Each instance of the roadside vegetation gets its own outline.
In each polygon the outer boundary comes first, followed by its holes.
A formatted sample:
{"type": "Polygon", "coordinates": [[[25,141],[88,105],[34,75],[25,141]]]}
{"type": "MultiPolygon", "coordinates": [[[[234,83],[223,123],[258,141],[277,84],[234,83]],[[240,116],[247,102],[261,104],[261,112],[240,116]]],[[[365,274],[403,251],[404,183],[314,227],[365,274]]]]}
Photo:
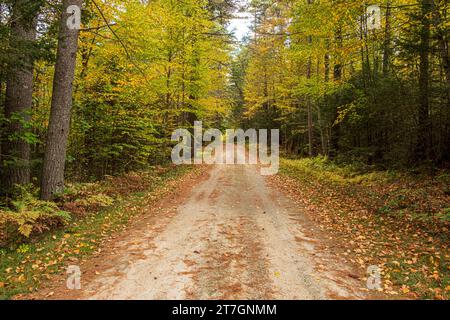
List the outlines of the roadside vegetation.
{"type": "Polygon", "coordinates": [[[144,215],[151,209],[153,204],[164,196],[174,191],[189,177],[198,173],[200,169],[187,166],[177,167],[157,167],[146,172],[132,173],[119,177],[111,177],[101,182],[69,185],[66,191],[57,202],[43,202],[36,199],[32,193],[26,192],[15,201],[16,211],[0,211],[0,232],[2,244],[0,250],[0,299],[10,299],[19,294],[33,293],[46,279],[50,279],[53,274],[64,272],[68,264],[80,261],[95,253],[108,238],[124,229],[135,216],[144,215]]]}
{"type": "Polygon", "coordinates": [[[305,209],[306,214],[318,224],[322,230],[343,248],[342,254],[345,259],[359,266],[364,274],[369,265],[377,265],[382,266],[383,292],[392,295],[405,295],[411,298],[448,299],[450,294],[450,258],[449,254],[450,202],[450,178],[447,171],[439,171],[432,175],[418,172],[378,171],[372,167],[362,164],[340,164],[321,157],[310,159],[294,160],[282,159],[280,175],[274,178],[281,187],[305,209]]]}
{"type": "Polygon", "coordinates": [[[42,280],[59,271],[67,260],[94,252],[103,238],[121,228],[137,212],[157,195],[170,189],[172,182],[180,181],[187,168],[160,167],[169,161],[173,145],[172,132],[182,127],[194,133],[193,122],[202,121],[205,130],[215,128],[222,130],[234,128],[280,129],[280,148],[289,156],[307,158],[303,160],[283,160],[281,175],[277,178],[324,228],[349,248],[348,258],[362,267],[372,264],[383,265],[385,291],[392,294],[405,294],[415,298],[445,299],[449,297],[449,219],[450,109],[449,2],[445,0],[379,0],[375,7],[359,0],[290,0],[226,0],[151,0],[5,0],[0,3],[0,298],[10,298],[17,294],[34,291],[42,280]],[[239,13],[248,16],[249,35],[238,40],[229,28],[239,13]],[[79,18],[80,26],[70,25],[79,18]]]}

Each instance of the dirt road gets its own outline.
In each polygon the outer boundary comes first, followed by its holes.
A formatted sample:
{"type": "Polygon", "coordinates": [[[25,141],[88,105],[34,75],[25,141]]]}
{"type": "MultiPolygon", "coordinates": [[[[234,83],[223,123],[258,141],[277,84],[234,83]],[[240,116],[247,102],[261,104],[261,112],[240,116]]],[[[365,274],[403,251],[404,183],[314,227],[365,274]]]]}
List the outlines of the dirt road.
{"type": "Polygon", "coordinates": [[[362,279],[355,276],[352,270],[338,259],[328,247],[316,239],[308,238],[305,234],[315,227],[302,215],[302,209],[275,189],[269,186],[256,167],[248,166],[213,166],[203,181],[187,187],[183,194],[173,196],[159,214],[145,221],[141,228],[130,230],[113,244],[109,250],[82,267],[83,274],[81,291],[60,290],[53,298],[64,299],[263,299],[365,299],[362,279]]]}

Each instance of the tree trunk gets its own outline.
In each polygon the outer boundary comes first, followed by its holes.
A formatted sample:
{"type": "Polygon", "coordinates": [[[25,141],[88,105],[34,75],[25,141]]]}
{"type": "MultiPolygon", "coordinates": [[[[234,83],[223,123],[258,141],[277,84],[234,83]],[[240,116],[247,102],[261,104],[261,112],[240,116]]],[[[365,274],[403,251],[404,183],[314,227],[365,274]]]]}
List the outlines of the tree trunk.
{"type": "Polygon", "coordinates": [[[30,121],[30,113],[32,105],[33,83],[33,55],[30,46],[36,39],[36,18],[39,5],[30,5],[26,0],[19,0],[14,3],[11,26],[10,43],[11,50],[13,51],[12,60],[8,68],[8,74],[6,83],[5,104],[4,113],[7,122],[1,148],[2,152],[2,163],[4,167],[2,171],[2,183],[4,189],[8,194],[15,185],[23,185],[30,182],[30,161],[31,147],[25,136],[28,131],[27,125],[30,121]]]}
{"type": "MultiPolygon", "coordinates": [[[[312,103],[311,98],[309,95],[307,98],[307,107],[308,127],[308,131],[309,157],[313,157],[314,153],[313,148],[313,122],[312,107],[312,103]]],[[[310,55],[308,59],[307,70],[307,80],[311,79],[312,71],[312,58],[310,55]]],[[[308,36],[308,44],[311,48],[312,42],[312,36],[308,36]]],[[[313,0],[308,0],[307,2],[310,6],[313,2],[313,0]]]]}
{"type": "MultiPolygon", "coordinates": [[[[329,144],[328,146],[329,139],[327,127],[323,120],[320,105],[318,108],[318,120],[320,125],[321,135],[321,139],[322,151],[323,155],[328,157],[329,155],[329,144]]],[[[329,53],[327,52],[324,57],[324,79],[327,84],[330,80],[330,62],[331,58],[329,53]]],[[[329,45],[327,40],[327,49],[329,49],[329,45]]]]}
{"type": "Polygon", "coordinates": [[[71,18],[72,14],[67,12],[69,6],[73,5],[77,6],[81,9],[83,0],[64,0],[63,5],[59,29],[58,47],[54,78],[51,111],[44,162],[41,186],[41,198],[45,200],[51,199],[57,194],[62,192],[64,188],[64,176],[68,139],[70,128],[72,102],[73,84],[75,72],[78,44],[79,30],[69,28],[67,22],[71,18]]]}
{"type": "Polygon", "coordinates": [[[421,0],[421,18],[420,41],[419,56],[420,54],[419,79],[419,99],[418,122],[418,142],[416,154],[418,160],[422,160],[429,157],[429,153],[431,144],[431,126],[429,112],[429,96],[430,68],[430,63],[429,59],[430,49],[431,23],[429,15],[431,11],[432,0],[421,0]]]}
{"type": "Polygon", "coordinates": [[[325,81],[327,84],[330,80],[330,54],[328,53],[326,53],[324,59],[324,71],[325,69],[324,76],[325,81]]]}
{"type": "Polygon", "coordinates": [[[343,46],[343,42],[342,27],[340,26],[336,29],[335,38],[337,49],[337,56],[334,67],[334,80],[337,82],[341,81],[342,77],[342,67],[341,60],[342,62],[341,56],[342,52],[341,51],[343,46]]]}
{"type": "MultiPolygon", "coordinates": [[[[445,21],[448,21],[447,16],[446,18],[447,13],[445,8],[441,8],[434,3],[434,8],[433,8],[435,19],[435,24],[434,26],[437,33],[436,35],[438,42],[442,68],[444,75],[447,87],[447,101],[450,102],[449,98],[450,96],[450,61],[449,52],[448,37],[448,33],[446,32],[445,21]]],[[[446,3],[443,4],[446,5],[446,3]]]]}
{"type": "Polygon", "coordinates": [[[391,1],[388,1],[386,5],[386,9],[385,30],[385,37],[384,41],[383,58],[383,75],[386,76],[388,75],[390,70],[391,48],[391,18],[392,12],[391,5],[391,1]]]}
{"type": "MultiPolygon", "coordinates": [[[[330,135],[329,149],[328,151],[330,158],[336,158],[339,148],[339,143],[341,132],[341,125],[337,122],[339,115],[337,107],[335,105],[334,110],[334,118],[335,120],[332,125],[330,131],[330,135]]],[[[343,68],[342,63],[341,52],[343,45],[343,39],[342,28],[339,24],[335,33],[335,38],[337,49],[338,54],[334,65],[333,76],[335,82],[340,82],[343,77],[343,68]]]]}
{"type": "Polygon", "coordinates": [[[438,3],[434,1],[434,8],[433,8],[435,19],[435,26],[441,60],[441,72],[446,89],[443,97],[444,105],[441,109],[440,119],[442,122],[440,125],[441,130],[439,152],[440,156],[439,161],[449,161],[450,153],[450,143],[449,125],[450,123],[449,118],[449,114],[446,110],[450,104],[450,63],[448,39],[448,33],[444,22],[448,21],[447,14],[447,2],[438,3]],[[441,112],[445,110],[446,112],[441,112]]]}

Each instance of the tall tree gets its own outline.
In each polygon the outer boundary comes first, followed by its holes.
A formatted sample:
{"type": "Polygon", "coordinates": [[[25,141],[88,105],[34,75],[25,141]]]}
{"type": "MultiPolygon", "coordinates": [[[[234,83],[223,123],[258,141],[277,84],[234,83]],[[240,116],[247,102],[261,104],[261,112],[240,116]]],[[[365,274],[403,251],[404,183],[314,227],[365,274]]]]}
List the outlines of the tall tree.
{"type": "Polygon", "coordinates": [[[34,50],[33,46],[36,39],[36,26],[37,16],[41,1],[18,0],[13,3],[12,10],[10,40],[10,47],[11,57],[8,64],[8,71],[4,109],[6,126],[1,148],[2,152],[2,163],[3,165],[2,176],[3,187],[6,192],[10,192],[14,185],[22,185],[30,182],[30,139],[29,130],[30,114],[32,105],[33,85],[33,60],[34,50]]]}
{"type": "Polygon", "coordinates": [[[72,12],[69,10],[71,6],[77,6],[80,10],[84,0],[64,0],[60,19],[58,45],[52,96],[51,110],[44,161],[41,186],[41,199],[48,200],[53,198],[55,194],[62,192],[64,188],[64,178],[66,157],[71,117],[73,85],[76,64],[79,33],[79,29],[70,27],[69,19],[73,19],[76,11],[72,12]]]}
{"type": "Polygon", "coordinates": [[[429,90],[430,86],[430,49],[431,27],[430,15],[432,11],[432,0],[421,0],[420,4],[421,6],[420,22],[421,24],[419,33],[420,33],[419,55],[420,59],[419,72],[419,102],[418,119],[419,135],[418,139],[417,152],[416,156],[421,160],[430,156],[429,152],[431,144],[431,125],[429,112],[430,106],[429,90]]]}
{"type": "Polygon", "coordinates": [[[392,8],[392,4],[391,0],[386,1],[386,8],[385,27],[383,55],[383,72],[384,76],[387,76],[389,72],[390,68],[391,51],[391,26],[392,8]]]}
{"type": "MultiPolygon", "coordinates": [[[[309,150],[308,152],[310,157],[313,157],[314,153],[313,148],[313,123],[312,104],[311,97],[307,97],[307,105],[308,127],[308,140],[309,150]]],[[[308,80],[310,80],[312,75],[312,59],[311,55],[309,55],[307,63],[307,72],[306,70],[307,75],[306,76],[308,80]]],[[[313,40],[311,35],[308,35],[308,39],[307,39],[309,47],[310,46],[312,46],[312,42],[313,40]]],[[[307,5],[311,5],[313,4],[313,0],[307,0],[307,5]]]]}

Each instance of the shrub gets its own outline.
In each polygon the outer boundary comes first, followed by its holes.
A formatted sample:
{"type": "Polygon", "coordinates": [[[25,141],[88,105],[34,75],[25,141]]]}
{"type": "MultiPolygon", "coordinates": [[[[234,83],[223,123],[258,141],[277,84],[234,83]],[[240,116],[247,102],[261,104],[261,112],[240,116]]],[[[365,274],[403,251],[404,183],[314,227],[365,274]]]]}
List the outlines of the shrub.
{"type": "Polygon", "coordinates": [[[15,200],[11,202],[11,209],[0,210],[0,246],[3,247],[9,244],[13,241],[19,243],[28,238],[33,234],[39,234],[56,227],[66,225],[71,219],[71,215],[64,211],[60,210],[56,203],[39,200],[28,188],[21,188],[18,195],[15,200]]]}

